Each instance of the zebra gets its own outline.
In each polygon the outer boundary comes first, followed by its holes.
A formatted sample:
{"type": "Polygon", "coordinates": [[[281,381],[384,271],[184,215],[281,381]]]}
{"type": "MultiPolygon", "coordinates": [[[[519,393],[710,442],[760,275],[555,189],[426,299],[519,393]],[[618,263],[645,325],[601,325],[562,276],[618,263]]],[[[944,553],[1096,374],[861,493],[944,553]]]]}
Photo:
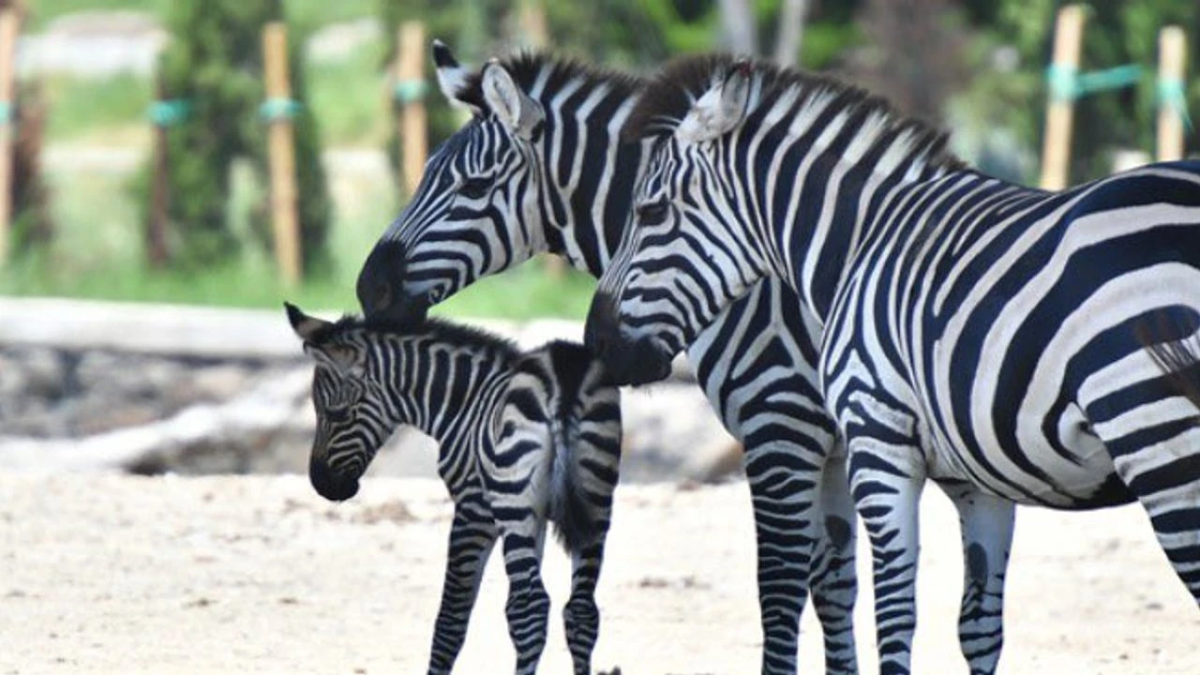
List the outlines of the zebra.
{"type": "Polygon", "coordinates": [[[601,618],[593,595],[599,578],[619,470],[621,423],[618,389],[606,383],[601,369],[580,344],[558,340],[524,353],[506,340],[471,328],[434,319],[402,326],[350,317],[328,323],[287,304],[289,322],[315,364],[312,398],[318,419],[309,470],[311,484],[322,497],[339,502],[351,498],[378,448],[401,424],[413,425],[439,442],[438,472],[455,503],[442,596],[437,616],[428,673],[450,673],[462,645],[486,561],[498,537],[502,538],[504,563],[510,584],[506,610],[510,636],[517,651],[516,674],[534,674],[546,639],[549,600],[540,575],[540,561],[547,520],[556,524],[556,535],[572,559],[572,589],[562,612],[575,675],[588,675],[601,618]]]}
{"type": "Polygon", "coordinates": [[[1060,192],[1044,192],[1004,182],[969,169],[945,149],[946,136],[895,113],[886,102],[837,81],[720,54],[686,58],[663,68],[624,130],[654,144],[626,234],[594,297],[585,337],[618,382],[633,382],[659,371],[717,312],[766,276],[787,282],[824,325],[819,362],[822,394],[848,448],[851,491],[872,547],[878,650],[883,673],[909,673],[915,609],[919,497],[926,478],[942,486],[959,511],[966,563],[958,637],[972,673],[993,673],[1000,657],[1004,582],[1017,504],[1088,510],[1138,500],[1147,511],[1161,546],[1190,593],[1200,602],[1200,462],[1197,406],[1200,400],[1200,163],[1159,163],[1060,192]]]}
{"type": "MultiPolygon", "coordinates": [[[[434,42],[433,55],[441,88],[449,100],[471,110],[473,119],[432,153],[416,194],[371,251],[358,277],[358,297],[366,314],[404,320],[424,316],[428,307],[486,276],[514,266],[547,250],[564,256],[575,268],[598,277],[608,264],[624,229],[635,184],[646,156],[644,143],[620,143],[619,131],[644,88],[642,80],[538,53],[521,53],[489,64],[480,73],[459,64],[445,44],[434,42]]],[[[857,589],[854,566],[857,524],[833,430],[817,389],[814,340],[817,328],[787,286],[768,279],[711,322],[690,345],[687,355],[715,412],[745,448],[744,463],[756,518],[759,599],[763,637],[761,673],[796,673],[799,621],[809,586],[824,633],[826,670],[830,673],[857,673],[852,615],[857,589]]]]}

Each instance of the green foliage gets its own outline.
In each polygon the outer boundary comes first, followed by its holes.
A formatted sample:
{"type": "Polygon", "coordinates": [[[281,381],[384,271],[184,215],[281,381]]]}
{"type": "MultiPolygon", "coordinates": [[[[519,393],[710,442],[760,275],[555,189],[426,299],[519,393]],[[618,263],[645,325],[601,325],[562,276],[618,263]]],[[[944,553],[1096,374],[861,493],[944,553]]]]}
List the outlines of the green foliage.
{"type": "MultiPolygon", "coordinates": [[[[172,222],[176,224],[174,246],[176,262],[186,268],[206,267],[229,260],[240,245],[229,226],[227,200],[230,189],[230,168],[238,157],[251,157],[262,176],[267,172],[266,142],[267,126],[258,114],[264,95],[261,32],[266,22],[283,17],[280,0],[248,3],[241,0],[210,0],[204,3],[182,2],[172,6],[169,22],[174,35],[160,63],[163,98],[187,101],[190,112],[181,122],[166,129],[172,222]]],[[[316,118],[305,106],[306,86],[300,55],[304,37],[293,33],[288,41],[293,97],[300,105],[300,113],[294,118],[298,211],[304,269],[308,274],[328,271],[329,259],[325,245],[331,208],[325,183],[316,118]]],[[[255,209],[254,231],[265,244],[271,241],[265,202],[255,209]]]]}

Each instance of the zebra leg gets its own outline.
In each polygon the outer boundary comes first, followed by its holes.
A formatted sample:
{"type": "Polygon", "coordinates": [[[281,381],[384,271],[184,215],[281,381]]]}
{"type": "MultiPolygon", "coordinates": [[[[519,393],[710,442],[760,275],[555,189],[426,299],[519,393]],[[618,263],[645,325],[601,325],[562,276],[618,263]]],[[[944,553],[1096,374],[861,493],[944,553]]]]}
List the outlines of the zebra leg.
{"type": "Polygon", "coordinates": [[[919,502],[925,476],[923,470],[915,461],[922,455],[916,445],[897,445],[865,436],[848,438],[851,492],[871,543],[872,551],[878,650],[881,675],[906,675],[911,672],[911,652],[916,623],[915,591],[919,548],[919,502]]]}
{"type": "Polygon", "coordinates": [[[973,675],[990,675],[996,671],[1003,643],[1003,597],[1006,571],[1014,529],[1015,506],[1013,502],[979,492],[965,483],[942,483],[941,487],[957,508],[960,519],[964,560],[964,583],[958,630],[961,648],[973,675]]]}
{"type": "Polygon", "coordinates": [[[464,641],[470,617],[487,559],[495,543],[497,532],[486,506],[463,501],[456,504],[450,535],[442,597],[436,621],[428,673],[439,675],[450,673],[464,641]]]}
{"type": "Polygon", "coordinates": [[[505,518],[512,518],[507,523],[501,522],[506,573],[509,579],[509,593],[506,605],[506,614],[510,636],[517,654],[515,673],[519,675],[534,675],[546,642],[550,601],[540,574],[540,564],[544,540],[545,522],[529,510],[505,509],[505,518]],[[537,523],[535,530],[528,523],[537,523]]]}
{"type": "Polygon", "coordinates": [[[591,656],[599,633],[600,617],[594,596],[599,577],[603,556],[604,542],[603,538],[587,545],[577,554],[572,556],[572,588],[570,597],[563,609],[563,617],[567,642],[573,661],[575,675],[591,675],[591,656]]]}
{"type": "Polygon", "coordinates": [[[856,645],[853,632],[853,611],[857,595],[857,577],[855,569],[855,558],[857,535],[857,519],[853,501],[850,496],[845,455],[827,459],[821,482],[820,505],[824,518],[824,537],[818,538],[810,579],[810,587],[815,609],[823,629],[826,670],[828,674],[857,673],[856,645]]]}
{"type": "Polygon", "coordinates": [[[765,675],[793,675],[797,669],[799,621],[805,605],[815,540],[820,535],[816,524],[817,508],[813,502],[817,471],[807,459],[797,456],[790,444],[747,445],[744,462],[753,505],[757,544],[757,573],[761,622],[764,642],[761,672],[765,675]]]}

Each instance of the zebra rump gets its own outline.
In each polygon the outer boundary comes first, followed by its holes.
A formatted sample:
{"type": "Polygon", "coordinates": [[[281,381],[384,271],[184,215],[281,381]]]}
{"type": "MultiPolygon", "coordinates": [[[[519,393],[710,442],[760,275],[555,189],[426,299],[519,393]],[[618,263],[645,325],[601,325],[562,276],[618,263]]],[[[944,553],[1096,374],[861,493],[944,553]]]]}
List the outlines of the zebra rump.
{"type": "Polygon", "coordinates": [[[584,401],[585,387],[595,387],[601,372],[595,365],[591,353],[581,345],[564,341],[554,341],[541,348],[548,356],[558,385],[556,395],[549,401],[550,439],[552,450],[549,483],[548,518],[553,523],[556,537],[567,552],[577,554],[587,543],[595,541],[606,526],[603,505],[594,502],[605,498],[589,492],[587,473],[607,470],[581,459],[590,455],[581,446],[590,442],[584,430],[588,423],[584,401]]]}

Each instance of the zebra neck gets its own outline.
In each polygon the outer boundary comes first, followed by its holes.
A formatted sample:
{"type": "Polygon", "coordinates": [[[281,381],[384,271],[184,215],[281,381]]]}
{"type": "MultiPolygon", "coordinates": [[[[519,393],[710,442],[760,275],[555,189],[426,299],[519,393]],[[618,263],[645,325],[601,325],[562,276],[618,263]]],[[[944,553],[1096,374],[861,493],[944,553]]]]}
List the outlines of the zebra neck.
{"type": "Polygon", "coordinates": [[[500,362],[502,357],[482,349],[414,340],[402,340],[392,346],[390,358],[377,359],[377,380],[383,383],[390,405],[391,426],[410,425],[438,441],[443,453],[452,451],[472,429],[486,428],[483,421],[491,412],[508,379],[508,367],[500,362]]]}
{"type": "Polygon", "coordinates": [[[547,125],[542,161],[543,183],[541,213],[548,250],[564,257],[577,269],[598,278],[607,266],[626,226],[635,184],[647,154],[643,142],[622,142],[621,129],[636,102],[636,97],[601,83],[584,83],[571,81],[559,91],[541,95],[551,123],[547,125]]]}
{"type": "Polygon", "coordinates": [[[851,134],[848,140],[810,150],[816,155],[795,183],[791,197],[792,205],[771,223],[775,238],[767,248],[768,264],[795,288],[820,321],[825,321],[835,296],[845,280],[854,260],[869,242],[888,229],[890,208],[904,193],[957,170],[933,164],[906,147],[896,145],[867,152],[846,147],[856,141],[851,134]]]}

